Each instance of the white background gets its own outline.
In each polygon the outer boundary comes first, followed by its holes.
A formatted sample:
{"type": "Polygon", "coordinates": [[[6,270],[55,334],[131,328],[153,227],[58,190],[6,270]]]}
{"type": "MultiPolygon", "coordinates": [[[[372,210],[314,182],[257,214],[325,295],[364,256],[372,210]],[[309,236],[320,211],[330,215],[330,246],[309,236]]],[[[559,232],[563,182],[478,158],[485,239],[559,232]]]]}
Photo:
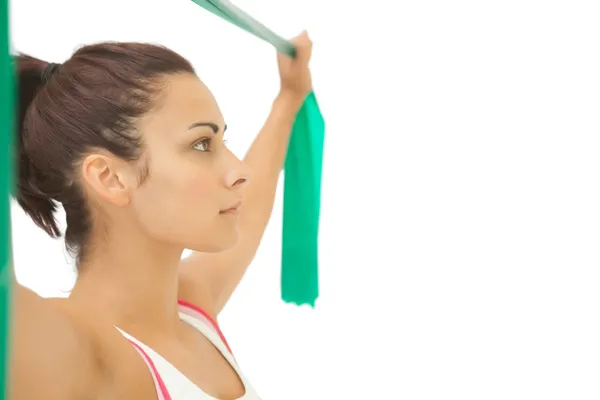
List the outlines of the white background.
{"type": "MultiPolygon", "coordinates": [[[[236,0],[236,4],[288,38],[307,27],[315,43],[313,67],[315,89],[327,123],[320,243],[321,295],[315,310],[283,304],[279,297],[281,194],[260,251],[220,320],[238,359],[265,400],[344,399],[577,399],[600,399],[600,13],[597,1],[433,1],[236,0]]],[[[241,157],[266,116],[278,83],[273,51],[268,45],[217,18],[187,0],[106,0],[93,2],[72,0],[19,0],[12,3],[12,30],[15,49],[50,61],[63,62],[78,45],[103,40],[142,41],[166,44],[189,58],[216,95],[231,129],[228,142],[241,157]]],[[[49,239],[14,207],[15,256],[19,281],[46,296],[65,296],[75,276],[60,242],[49,239]]]]}

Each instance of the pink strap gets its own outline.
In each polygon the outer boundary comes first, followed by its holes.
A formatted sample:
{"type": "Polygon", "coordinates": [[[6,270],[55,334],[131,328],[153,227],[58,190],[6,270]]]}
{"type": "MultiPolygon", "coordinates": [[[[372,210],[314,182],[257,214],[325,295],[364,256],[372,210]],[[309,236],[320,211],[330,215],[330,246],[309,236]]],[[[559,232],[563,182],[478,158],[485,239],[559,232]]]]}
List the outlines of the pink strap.
{"type": "Polygon", "coordinates": [[[178,303],[182,311],[186,314],[201,320],[203,319],[209,322],[209,323],[218,334],[221,339],[230,353],[233,354],[229,345],[218,325],[218,323],[207,313],[199,307],[189,302],[179,299],[178,303]]]}
{"type": "MultiPolygon", "coordinates": [[[[218,334],[221,339],[230,353],[233,354],[228,343],[218,325],[216,321],[207,313],[204,310],[197,306],[184,300],[178,300],[178,304],[184,313],[193,317],[201,320],[203,319],[207,321],[218,334]]],[[[159,400],[172,400],[172,399],[165,385],[152,360],[148,355],[138,344],[131,340],[129,341],[140,354],[150,370],[157,392],[159,400]]]]}
{"type": "Polygon", "coordinates": [[[157,392],[158,398],[160,400],[172,400],[172,399],[167,389],[154,364],[151,359],[143,349],[136,343],[130,340],[130,341],[134,347],[141,355],[150,370],[157,392]]]}

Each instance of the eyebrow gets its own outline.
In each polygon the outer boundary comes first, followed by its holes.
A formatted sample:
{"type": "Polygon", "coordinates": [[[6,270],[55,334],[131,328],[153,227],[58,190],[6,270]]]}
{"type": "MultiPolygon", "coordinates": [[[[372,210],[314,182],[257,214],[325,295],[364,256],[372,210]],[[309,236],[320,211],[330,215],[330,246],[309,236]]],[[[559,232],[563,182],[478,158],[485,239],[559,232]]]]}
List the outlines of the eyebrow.
{"type": "MultiPolygon", "coordinates": [[[[220,128],[217,124],[210,122],[195,122],[188,127],[188,131],[189,130],[199,127],[209,127],[213,130],[214,134],[218,133],[220,128]]],[[[227,125],[225,125],[223,131],[224,133],[227,129],[227,125]]]]}

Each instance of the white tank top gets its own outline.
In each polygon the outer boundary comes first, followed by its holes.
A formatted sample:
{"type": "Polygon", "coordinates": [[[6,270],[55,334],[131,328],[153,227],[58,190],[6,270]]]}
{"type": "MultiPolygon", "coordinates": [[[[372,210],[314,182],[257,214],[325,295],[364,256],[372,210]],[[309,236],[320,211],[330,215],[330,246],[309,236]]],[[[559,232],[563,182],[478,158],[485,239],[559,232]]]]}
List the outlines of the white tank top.
{"type": "MultiPolygon", "coordinates": [[[[133,345],[145,361],[151,373],[155,385],[159,400],[218,400],[203,391],[165,359],[151,348],[125,332],[117,328],[133,345]]],[[[190,303],[181,300],[178,302],[180,319],[195,328],[202,334],[220,351],[223,356],[231,365],[237,373],[245,388],[245,395],[237,400],[261,400],[241,372],[225,338],[216,322],[201,309],[190,303]]]]}

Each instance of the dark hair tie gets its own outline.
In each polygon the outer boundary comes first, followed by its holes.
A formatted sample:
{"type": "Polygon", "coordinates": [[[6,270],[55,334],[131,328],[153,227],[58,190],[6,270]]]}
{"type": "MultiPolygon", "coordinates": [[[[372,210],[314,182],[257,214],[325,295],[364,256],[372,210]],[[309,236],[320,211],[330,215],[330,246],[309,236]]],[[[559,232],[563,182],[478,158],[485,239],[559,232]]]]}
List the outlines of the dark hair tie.
{"type": "Polygon", "coordinates": [[[46,83],[52,75],[58,68],[61,64],[54,63],[50,62],[52,63],[48,63],[42,72],[41,76],[42,82],[46,83]]]}

